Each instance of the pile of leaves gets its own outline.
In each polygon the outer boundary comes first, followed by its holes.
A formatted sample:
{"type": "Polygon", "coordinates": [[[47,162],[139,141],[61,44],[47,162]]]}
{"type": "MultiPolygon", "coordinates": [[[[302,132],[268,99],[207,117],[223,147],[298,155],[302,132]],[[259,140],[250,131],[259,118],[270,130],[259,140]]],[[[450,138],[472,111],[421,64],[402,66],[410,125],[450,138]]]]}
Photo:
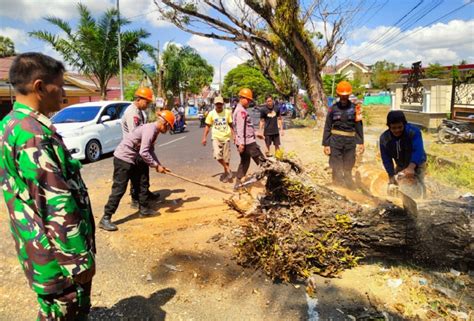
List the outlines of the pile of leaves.
{"type": "Polygon", "coordinates": [[[293,160],[284,159],[280,161],[272,161],[265,170],[267,179],[264,197],[256,198],[258,203],[250,213],[246,213],[247,220],[243,227],[243,235],[237,243],[237,262],[243,266],[261,268],[270,278],[290,281],[296,277],[307,277],[313,274],[318,274],[329,277],[337,276],[342,270],[356,266],[358,261],[361,257],[356,255],[347,245],[358,241],[352,229],[353,221],[352,217],[361,211],[360,207],[351,203],[346,199],[324,188],[312,185],[311,180],[303,172],[300,166],[293,160]]]}

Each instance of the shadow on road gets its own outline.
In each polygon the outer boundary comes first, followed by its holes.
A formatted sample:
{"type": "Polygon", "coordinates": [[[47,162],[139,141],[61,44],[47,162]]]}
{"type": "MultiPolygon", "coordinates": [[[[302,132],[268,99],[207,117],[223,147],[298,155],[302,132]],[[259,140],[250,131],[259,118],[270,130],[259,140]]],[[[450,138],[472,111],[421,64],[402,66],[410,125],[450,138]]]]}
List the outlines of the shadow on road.
{"type": "MultiPolygon", "coordinates": [[[[182,198],[168,199],[172,194],[181,193],[185,192],[185,189],[164,189],[160,190],[154,191],[160,193],[160,200],[151,203],[150,207],[158,212],[159,211],[163,211],[167,213],[174,213],[179,211],[177,210],[185,204],[183,203],[199,201],[200,197],[192,197],[182,198]]],[[[117,225],[119,225],[135,219],[139,219],[139,212],[137,211],[132,214],[113,222],[117,225]]]]}
{"type": "Polygon", "coordinates": [[[154,293],[148,298],[141,296],[134,296],[121,300],[110,308],[100,307],[94,307],[89,316],[89,320],[157,320],[155,321],[165,320],[166,312],[161,308],[176,295],[176,290],[170,287],[158,291],[154,293]]]}

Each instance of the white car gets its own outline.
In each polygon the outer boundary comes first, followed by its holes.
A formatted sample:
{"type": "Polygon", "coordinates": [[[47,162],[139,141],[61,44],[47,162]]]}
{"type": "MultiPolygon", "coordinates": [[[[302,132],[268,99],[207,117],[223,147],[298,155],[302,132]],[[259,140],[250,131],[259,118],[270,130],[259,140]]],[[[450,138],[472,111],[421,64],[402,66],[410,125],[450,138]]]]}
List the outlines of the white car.
{"type": "Polygon", "coordinates": [[[65,144],[74,159],[85,160],[92,162],[99,160],[102,154],[114,151],[122,139],[121,117],[126,108],[131,104],[131,102],[121,101],[102,101],[96,102],[81,103],[69,106],[61,110],[52,117],[52,121],[58,132],[63,138],[65,144]]]}

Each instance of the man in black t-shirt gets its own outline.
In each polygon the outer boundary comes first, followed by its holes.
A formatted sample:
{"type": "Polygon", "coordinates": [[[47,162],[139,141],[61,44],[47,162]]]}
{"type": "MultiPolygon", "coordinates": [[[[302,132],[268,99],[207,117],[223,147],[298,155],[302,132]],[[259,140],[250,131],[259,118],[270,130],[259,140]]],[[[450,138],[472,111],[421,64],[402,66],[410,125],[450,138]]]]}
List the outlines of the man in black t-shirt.
{"type": "Polygon", "coordinates": [[[283,125],[282,118],[278,109],[279,108],[275,108],[272,96],[270,95],[266,97],[266,106],[261,108],[260,113],[260,131],[264,133],[266,147],[267,149],[267,157],[270,153],[270,147],[273,142],[275,147],[275,151],[279,150],[281,144],[280,141],[280,131],[283,136],[283,125]]]}

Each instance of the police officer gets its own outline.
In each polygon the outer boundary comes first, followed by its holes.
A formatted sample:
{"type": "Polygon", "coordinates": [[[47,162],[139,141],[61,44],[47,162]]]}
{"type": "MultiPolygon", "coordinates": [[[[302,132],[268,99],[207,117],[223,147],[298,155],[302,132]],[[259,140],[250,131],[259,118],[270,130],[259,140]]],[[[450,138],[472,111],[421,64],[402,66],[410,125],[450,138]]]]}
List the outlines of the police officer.
{"type": "Polygon", "coordinates": [[[324,153],[329,156],[329,163],[332,169],[332,176],[333,184],[338,185],[342,185],[351,188],[355,185],[352,178],[352,169],[355,163],[356,145],[357,145],[360,153],[364,152],[363,130],[362,117],[359,107],[349,100],[349,96],[352,92],[352,87],[350,83],[346,81],[341,81],[337,86],[336,92],[339,97],[339,101],[329,108],[326,119],[323,138],[324,153]]]}
{"type": "MultiPolygon", "coordinates": [[[[144,87],[142,87],[137,89],[134,95],[134,102],[127,107],[122,117],[122,127],[123,135],[125,136],[136,128],[146,123],[145,111],[153,100],[153,93],[151,89],[144,87]]],[[[138,188],[135,183],[135,181],[132,181],[130,191],[132,200],[131,205],[132,208],[139,208],[139,201],[138,188]]],[[[138,171],[144,171],[145,177],[149,185],[149,168],[139,156],[137,160],[136,166],[138,166],[138,171]]],[[[147,194],[150,200],[157,200],[161,194],[148,191],[147,194]]]]}
{"type": "Polygon", "coordinates": [[[236,181],[234,189],[237,189],[241,183],[241,180],[246,174],[250,165],[251,157],[258,166],[266,160],[257,143],[256,142],[256,137],[262,139],[263,139],[263,135],[255,131],[251,117],[247,110],[253,100],[253,94],[251,90],[247,88],[242,88],[239,93],[239,102],[233,113],[233,120],[235,136],[235,142],[239,151],[241,160],[238,168],[236,181]]]}

